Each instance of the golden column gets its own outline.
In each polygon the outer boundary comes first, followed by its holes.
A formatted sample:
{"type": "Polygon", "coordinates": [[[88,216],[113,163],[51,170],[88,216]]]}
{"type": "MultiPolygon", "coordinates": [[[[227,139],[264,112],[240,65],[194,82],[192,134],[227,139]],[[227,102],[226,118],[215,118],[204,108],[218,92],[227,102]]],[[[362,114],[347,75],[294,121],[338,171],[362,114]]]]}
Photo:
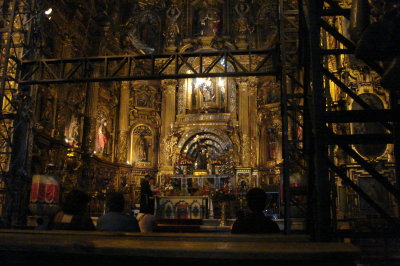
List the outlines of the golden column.
{"type": "Polygon", "coordinates": [[[236,79],[236,81],[239,87],[239,124],[240,130],[242,137],[242,166],[246,167],[255,166],[257,162],[256,157],[256,147],[255,142],[257,138],[257,103],[256,99],[257,83],[257,79],[254,77],[241,77],[236,79]]]}
{"type": "Polygon", "coordinates": [[[175,121],[176,109],[175,102],[177,84],[178,84],[177,80],[163,80],[162,83],[163,94],[162,97],[162,108],[161,119],[162,123],[161,127],[160,146],[160,153],[159,160],[162,172],[166,174],[173,174],[173,163],[171,159],[173,157],[172,155],[173,147],[171,147],[171,134],[173,130],[173,124],[175,121]]]}
{"type": "Polygon", "coordinates": [[[257,111],[257,77],[249,77],[248,81],[249,99],[248,97],[249,105],[248,103],[249,109],[249,124],[250,146],[250,166],[254,168],[258,165],[258,152],[257,152],[259,140],[258,132],[259,132],[258,128],[257,119],[258,118],[257,111]]]}
{"type": "Polygon", "coordinates": [[[129,110],[130,88],[130,81],[122,81],[121,84],[120,96],[119,105],[119,117],[118,146],[118,150],[117,157],[118,161],[126,163],[127,159],[128,141],[129,119],[129,110]]]}

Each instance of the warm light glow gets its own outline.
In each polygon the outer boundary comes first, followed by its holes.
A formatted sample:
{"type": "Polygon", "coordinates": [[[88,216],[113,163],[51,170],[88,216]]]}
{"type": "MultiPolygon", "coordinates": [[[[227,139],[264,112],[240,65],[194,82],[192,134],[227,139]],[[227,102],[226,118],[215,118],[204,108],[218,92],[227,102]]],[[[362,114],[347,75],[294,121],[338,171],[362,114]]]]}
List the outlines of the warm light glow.
{"type": "Polygon", "coordinates": [[[220,78],[218,82],[218,86],[220,87],[224,87],[225,83],[224,79],[222,78],[220,78]]]}
{"type": "Polygon", "coordinates": [[[195,81],[195,87],[198,87],[205,82],[204,78],[196,78],[195,81]]]}
{"type": "Polygon", "coordinates": [[[125,162],[128,164],[130,164],[130,161],[125,162]]]}
{"type": "Polygon", "coordinates": [[[192,71],[191,70],[187,70],[186,73],[188,74],[192,74],[192,71]]]}
{"type": "Polygon", "coordinates": [[[69,142],[68,138],[65,138],[65,142],[68,143],[69,142]]]}
{"type": "Polygon", "coordinates": [[[52,13],[52,8],[47,9],[44,13],[46,13],[44,14],[48,16],[49,15],[52,13]]]}
{"type": "Polygon", "coordinates": [[[94,151],[93,154],[96,154],[96,151],[94,151]]]}

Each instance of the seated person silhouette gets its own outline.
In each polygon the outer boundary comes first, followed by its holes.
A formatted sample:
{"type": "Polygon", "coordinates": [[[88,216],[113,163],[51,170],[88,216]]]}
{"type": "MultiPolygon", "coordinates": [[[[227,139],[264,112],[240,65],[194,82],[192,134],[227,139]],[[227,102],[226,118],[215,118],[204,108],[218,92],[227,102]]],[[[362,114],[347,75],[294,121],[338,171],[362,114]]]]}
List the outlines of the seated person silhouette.
{"type": "Polygon", "coordinates": [[[95,230],[95,227],[87,211],[90,198],[85,192],[78,190],[72,190],[66,197],[62,207],[62,210],[57,212],[53,220],[49,225],[49,229],[62,230],[95,230]]]}
{"type": "Polygon", "coordinates": [[[250,213],[244,215],[240,215],[233,225],[230,233],[237,234],[257,234],[276,233],[280,232],[279,226],[269,218],[264,215],[263,211],[265,208],[267,200],[267,197],[263,189],[258,188],[254,188],[249,190],[246,196],[247,203],[250,210],[250,213]]]}
{"type": "Polygon", "coordinates": [[[97,230],[111,232],[140,232],[139,226],[137,221],[135,217],[127,215],[123,213],[125,204],[125,201],[122,193],[115,192],[108,195],[107,202],[108,212],[104,215],[99,218],[97,224],[97,230]]]}

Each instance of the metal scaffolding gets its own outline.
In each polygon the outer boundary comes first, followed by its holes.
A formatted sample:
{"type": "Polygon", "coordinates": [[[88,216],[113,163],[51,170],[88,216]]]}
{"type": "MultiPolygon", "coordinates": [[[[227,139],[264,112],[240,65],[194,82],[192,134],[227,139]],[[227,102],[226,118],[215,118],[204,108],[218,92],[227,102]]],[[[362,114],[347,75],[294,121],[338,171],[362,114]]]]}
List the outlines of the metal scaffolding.
{"type": "MultiPolygon", "coordinates": [[[[50,59],[33,60],[31,51],[35,48],[29,45],[32,25],[37,13],[34,1],[11,0],[2,2],[0,27],[1,45],[0,80],[1,134],[0,149],[2,173],[12,172],[13,180],[8,182],[8,190],[24,189],[27,185],[23,170],[27,168],[29,120],[28,99],[29,91],[22,89],[34,84],[51,84],[109,81],[193,78],[198,77],[279,76],[281,83],[281,97],[283,141],[283,177],[285,217],[285,232],[289,234],[293,207],[303,210],[307,223],[308,232],[318,241],[330,241],[336,231],[336,194],[335,181],[338,177],[356,192],[392,225],[399,226],[398,220],[379,205],[353,181],[334,159],[337,148],[343,151],[387,190],[400,205],[399,150],[399,109],[398,92],[390,86],[391,105],[388,109],[376,110],[355,93],[326,63],[329,56],[354,54],[356,45],[343,35],[334,23],[330,23],[327,18],[350,18],[350,9],[339,5],[337,0],[280,0],[280,50],[249,50],[149,55],[104,56],[85,58],[50,59]],[[396,180],[394,184],[378,171],[372,162],[361,157],[351,144],[394,143],[396,180]],[[386,128],[385,134],[340,134],[333,129],[337,123],[375,122],[380,123],[386,128]],[[329,86],[333,83],[365,110],[338,110],[333,108],[329,96],[329,86]],[[307,187],[294,187],[290,179],[296,173],[307,177],[307,187]],[[333,48],[324,46],[324,37],[327,33],[339,44],[333,48]],[[297,200],[299,195],[306,196],[307,202],[297,200]],[[239,62],[243,59],[250,63],[246,66],[239,62]]],[[[8,210],[21,208],[27,201],[14,193],[8,193],[12,196],[8,210]]],[[[366,60],[369,68],[379,74],[385,72],[379,64],[366,60]]]]}
{"type": "MultiPolygon", "coordinates": [[[[310,99],[308,106],[311,116],[311,127],[309,138],[313,140],[308,161],[312,172],[314,182],[308,184],[313,194],[313,208],[314,220],[312,233],[316,240],[330,240],[336,229],[335,218],[336,204],[335,178],[339,177],[346,185],[350,187],[388,222],[389,226],[399,227],[400,223],[393,215],[389,213],[373,200],[371,196],[356,184],[340,166],[335,164],[335,148],[341,149],[365,171],[385,188],[399,204],[400,200],[399,181],[399,172],[396,168],[396,184],[392,183],[376,169],[373,161],[364,159],[354,148],[352,144],[395,143],[395,164],[398,169],[398,137],[394,128],[398,128],[399,119],[396,115],[398,108],[398,101],[392,99],[390,108],[383,110],[376,110],[349,88],[338,74],[332,72],[327,65],[327,57],[331,55],[348,55],[354,53],[356,47],[354,43],[343,35],[334,23],[330,23],[328,18],[344,18],[349,19],[351,9],[341,7],[338,2],[329,0],[311,1],[303,1],[301,16],[306,28],[301,32],[304,43],[304,53],[307,59],[303,62],[304,70],[304,81],[307,77],[310,81],[304,83],[307,88],[306,98],[310,99]],[[376,122],[384,126],[386,133],[382,134],[357,134],[353,135],[336,133],[332,126],[341,123],[354,123],[357,122],[376,122]],[[335,84],[345,94],[361,106],[364,110],[334,110],[328,96],[331,83],[335,84]],[[324,46],[324,34],[332,37],[338,45],[334,49],[324,46]]],[[[364,60],[365,64],[372,70],[379,74],[383,73],[382,68],[375,62],[364,60]]],[[[392,91],[391,98],[395,97],[392,91]]]]}
{"type": "Polygon", "coordinates": [[[0,40],[1,44],[0,57],[0,108],[1,112],[0,121],[0,168],[1,172],[0,181],[0,196],[1,208],[0,212],[5,218],[8,227],[12,224],[17,224],[24,219],[20,212],[11,210],[25,209],[27,205],[26,193],[18,192],[28,188],[29,183],[25,181],[28,162],[28,148],[29,122],[31,118],[29,91],[22,88],[18,82],[17,78],[20,67],[20,60],[32,58],[33,47],[29,45],[31,42],[31,35],[33,24],[37,16],[36,1],[9,0],[0,2],[0,40]],[[15,223],[10,222],[13,219],[15,223]]]}
{"type": "Polygon", "coordinates": [[[220,51],[214,52],[188,53],[145,55],[104,56],[84,58],[60,59],[47,59],[27,61],[20,61],[21,71],[18,80],[19,84],[23,85],[38,84],[50,84],[109,81],[137,80],[172,79],[206,77],[217,77],[260,76],[277,75],[277,69],[276,68],[277,54],[274,48],[269,50],[220,51]],[[249,61],[249,65],[244,65],[239,62],[244,59],[249,61]],[[182,68],[189,69],[182,73],[182,68]]]}

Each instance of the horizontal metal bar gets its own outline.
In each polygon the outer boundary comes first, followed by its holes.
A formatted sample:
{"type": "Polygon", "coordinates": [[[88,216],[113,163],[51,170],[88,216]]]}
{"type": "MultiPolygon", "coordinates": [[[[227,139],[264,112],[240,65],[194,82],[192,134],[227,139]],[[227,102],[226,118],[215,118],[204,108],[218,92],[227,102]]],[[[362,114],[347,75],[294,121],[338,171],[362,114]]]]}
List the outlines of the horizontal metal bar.
{"type": "Polygon", "coordinates": [[[49,79],[37,80],[33,79],[24,81],[19,81],[20,86],[21,85],[46,84],[60,84],[71,83],[94,82],[122,81],[137,80],[147,80],[170,79],[198,78],[201,77],[233,77],[256,76],[274,76],[278,75],[278,71],[268,71],[264,72],[240,72],[214,73],[180,74],[175,74],[167,75],[169,74],[161,75],[126,76],[112,77],[101,77],[85,78],[65,79],[61,79],[53,80],[49,79]]]}
{"type": "Polygon", "coordinates": [[[327,139],[327,143],[333,145],[338,144],[336,145],[343,144],[388,144],[393,143],[393,136],[389,134],[363,134],[343,135],[339,135],[335,134],[330,136],[327,139]]]}
{"type": "Polygon", "coordinates": [[[278,74],[278,69],[275,58],[276,52],[275,48],[266,50],[226,51],[195,53],[148,55],[108,56],[93,57],[89,58],[49,59],[22,61],[18,83],[22,85],[43,84],[55,84],[68,83],[137,80],[174,79],[205,77],[229,77],[252,76],[274,76],[278,74]],[[250,64],[242,65],[238,57],[242,56],[256,57],[258,60],[250,60],[250,64]],[[198,65],[194,59],[202,58],[202,71],[197,71],[198,65]],[[103,69],[100,73],[93,73],[95,69],[103,69]],[[62,71],[67,68],[72,70],[68,72],[62,71]],[[173,71],[167,71],[167,67],[173,71]],[[204,63],[207,58],[207,64],[204,63]]]}
{"type": "Polygon", "coordinates": [[[391,110],[349,110],[347,111],[328,111],[324,113],[324,118],[327,123],[340,123],[363,122],[384,122],[382,121],[388,122],[395,121],[400,122],[400,116],[391,110]]]}
{"type": "MultiPolygon", "coordinates": [[[[166,54],[158,54],[136,55],[113,55],[107,56],[85,57],[53,59],[26,60],[21,61],[25,65],[36,64],[40,61],[46,62],[48,64],[59,64],[61,61],[65,63],[81,61],[103,62],[106,58],[109,62],[114,61],[119,61],[125,58],[132,58],[137,60],[146,59],[167,59],[172,56],[177,55],[176,53],[168,53],[166,54]]],[[[178,55],[182,57],[197,57],[201,56],[206,57],[218,56],[225,53],[228,53],[234,56],[241,55],[264,55],[270,53],[275,53],[276,49],[272,49],[258,50],[247,50],[227,51],[203,52],[183,53],[179,53],[178,55]]]]}

